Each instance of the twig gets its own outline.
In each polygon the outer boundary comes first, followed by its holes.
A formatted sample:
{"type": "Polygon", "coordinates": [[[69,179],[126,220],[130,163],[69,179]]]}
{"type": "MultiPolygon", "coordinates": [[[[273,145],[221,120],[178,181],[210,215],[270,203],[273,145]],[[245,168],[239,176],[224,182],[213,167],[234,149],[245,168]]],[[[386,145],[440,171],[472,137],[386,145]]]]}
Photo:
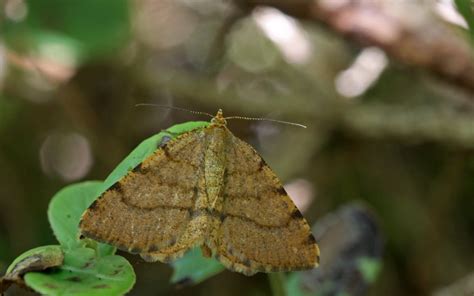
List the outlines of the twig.
{"type": "Polygon", "coordinates": [[[354,132],[365,137],[380,138],[397,138],[402,139],[406,142],[416,143],[421,142],[431,141],[459,147],[474,148],[474,118],[469,114],[461,114],[451,111],[439,110],[435,110],[428,108],[404,108],[391,106],[377,105],[360,105],[346,109],[340,121],[341,126],[344,130],[354,132]]]}

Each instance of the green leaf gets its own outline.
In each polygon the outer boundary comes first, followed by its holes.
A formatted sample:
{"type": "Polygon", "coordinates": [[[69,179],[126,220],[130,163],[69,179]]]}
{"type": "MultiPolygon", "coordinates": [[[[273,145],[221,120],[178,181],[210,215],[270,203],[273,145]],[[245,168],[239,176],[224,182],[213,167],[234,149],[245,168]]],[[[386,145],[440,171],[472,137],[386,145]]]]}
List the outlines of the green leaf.
{"type": "MultiPolygon", "coordinates": [[[[87,242],[86,240],[79,240],[79,231],[78,226],[82,214],[95,199],[102,188],[102,182],[96,181],[89,181],[87,182],[79,183],[68,186],[59,191],[52,199],[49,205],[48,212],[48,218],[51,226],[56,237],[62,246],[67,250],[84,247],[87,242]]],[[[100,243],[96,243],[95,248],[100,255],[109,255],[115,253],[115,248],[109,245],[100,243]]]]}
{"type": "Polygon", "coordinates": [[[179,259],[172,263],[174,271],[171,279],[171,283],[178,284],[188,285],[189,284],[196,284],[201,282],[219,273],[226,268],[216,260],[212,258],[206,258],[202,256],[200,248],[194,248],[183,257],[179,259]]]}
{"type": "Polygon", "coordinates": [[[207,126],[210,122],[188,122],[175,125],[143,141],[120,163],[104,181],[102,189],[100,193],[106,190],[118,181],[132,169],[142,162],[158,148],[165,136],[171,138],[175,137],[182,133],[207,126]]]}
{"type": "Polygon", "coordinates": [[[458,10],[461,15],[463,16],[467,23],[470,31],[471,38],[474,40],[474,1],[472,0],[455,0],[455,3],[458,10]]]}
{"type": "Polygon", "coordinates": [[[26,284],[37,292],[47,295],[63,295],[86,296],[103,295],[122,295],[128,292],[133,286],[135,282],[135,275],[132,267],[125,258],[115,255],[111,255],[103,257],[96,257],[95,250],[88,248],[79,248],[65,252],[64,264],[55,270],[48,273],[34,272],[27,273],[24,278],[26,284]]]}

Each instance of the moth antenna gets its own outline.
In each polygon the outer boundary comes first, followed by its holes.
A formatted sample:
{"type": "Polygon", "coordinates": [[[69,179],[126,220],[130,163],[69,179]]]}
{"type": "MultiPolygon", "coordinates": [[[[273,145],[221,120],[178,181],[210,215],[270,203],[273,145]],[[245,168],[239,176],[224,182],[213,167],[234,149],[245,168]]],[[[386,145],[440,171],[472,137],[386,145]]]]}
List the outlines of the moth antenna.
{"type": "Polygon", "coordinates": [[[291,122],[281,120],[265,118],[257,118],[249,117],[235,116],[231,116],[229,117],[225,117],[226,121],[228,119],[240,119],[247,120],[262,121],[266,121],[279,123],[286,124],[299,127],[306,128],[308,127],[302,124],[291,122]]]}
{"type": "Polygon", "coordinates": [[[206,112],[196,111],[178,107],[166,105],[155,104],[143,103],[138,103],[140,104],[136,104],[135,107],[146,106],[158,107],[163,108],[177,110],[182,111],[186,111],[193,114],[204,115],[206,115],[212,118],[214,117],[214,116],[206,112]]]}

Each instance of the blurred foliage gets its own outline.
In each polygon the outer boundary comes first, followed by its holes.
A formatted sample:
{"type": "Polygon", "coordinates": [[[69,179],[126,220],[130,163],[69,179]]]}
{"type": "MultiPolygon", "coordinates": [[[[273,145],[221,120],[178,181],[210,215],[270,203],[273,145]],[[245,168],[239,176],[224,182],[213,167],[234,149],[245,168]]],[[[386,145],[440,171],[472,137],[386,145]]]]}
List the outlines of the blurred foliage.
{"type": "Polygon", "coordinates": [[[10,5],[10,10],[5,11],[14,18],[6,18],[2,28],[2,33],[5,43],[14,50],[27,54],[38,55],[51,59],[67,59],[63,62],[79,62],[110,53],[122,46],[129,33],[129,6],[127,0],[108,0],[98,1],[90,0],[69,2],[60,0],[47,0],[43,1],[10,1],[5,5],[10,5]]]}
{"type": "MultiPolygon", "coordinates": [[[[292,196],[297,203],[303,199],[302,190],[308,190],[304,216],[317,226],[322,216],[345,217],[338,208],[354,200],[363,200],[374,216],[377,227],[385,240],[385,251],[358,261],[355,256],[333,266],[334,273],[343,272],[342,279],[355,275],[369,282],[363,285],[370,295],[426,295],[471,273],[474,269],[474,198],[474,142],[473,95],[419,68],[401,64],[390,58],[390,53],[361,48],[317,23],[288,17],[271,8],[258,8],[247,14],[227,1],[148,0],[144,1],[108,0],[99,1],[23,0],[4,0],[0,12],[0,271],[6,271],[9,263],[26,250],[56,242],[46,217],[51,196],[70,183],[84,179],[95,180],[109,176],[97,193],[111,185],[159,143],[156,133],[177,122],[196,120],[198,116],[161,108],[135,108],[133,104],[149,102],[214,113],[220,107],[228,115],[268,117],[304,123],[308,130],[260,121],[229,121],[229,128],[238,136],[254,146],[285,183],[302,179],[311,184],[313,189],[299,188],[292,196]],[[146,138],[150,141],[132,154],[117,166],[131,150],[146,138]]],[[[119,253],[130,261],[137,275],[137,282],[130,295],[242,295],[266,295],[278,292],[278,282],[295,294],[302,285],[311,291],[326,272],[322,268],[314,273],[293,273],[269,278],[260,274],[249,278],[223,270],[213,260],[207,267],[196,250],[174,264],[175,273],[165,264],[144,262],[137,256],[119,253]]],[[[322,251],[321,258],[348,258],[333,250],[344,250],[339,243],[359,232],[350,227],[331,232],[334,237],[322,251]]],[[[71,234],[70,221],[77,219],[81,209],[71,207],[72,220],[61,213],[52,228],[59,241],[64,244],[64,233],[71,234]]],[[[403,8],[404,1],[393,1],[410,24],[423,19],[425,11],[403,8]]],[[[473,30],[471,1],[454,0],[459,11],[473,30]]],[[[37,275],[25,280],[38,283],[62,281],[62,270],[47,279],[37,275]]],[[[437,23],[433,23],[419,38],[428,41],[436,36],[437,23]]],[[[50,209],[68,210],[70,204],[53,201],[50,209]]],[[[370,245],[377,245],[379,236],[360,236],[370,245]]],[[[75,266],[79,257],[66,253],[70,265],[75,266]]],[[[413,0],[424,3],[430,12],[431,1],[413,0]]],[[[12,289],[12,295],[26,291],[12,289]]],[[[78,252],[91,252],[83,247],[78,252]]]]}
{"type": "Polygon", "coordinates": [[[19,107],[16,103],[11,100],[1,97],[0,98],[0,129],[9,125],[15,118],[15,113],[17,113],[19,107]]]}
{"type": "Polygon", "coordinates": [[[470,35],[474,43],[474,1],[470,0],[455,0],[455,1],[457,8],[464,18],[467,24],[470,31],[470,35]]]}

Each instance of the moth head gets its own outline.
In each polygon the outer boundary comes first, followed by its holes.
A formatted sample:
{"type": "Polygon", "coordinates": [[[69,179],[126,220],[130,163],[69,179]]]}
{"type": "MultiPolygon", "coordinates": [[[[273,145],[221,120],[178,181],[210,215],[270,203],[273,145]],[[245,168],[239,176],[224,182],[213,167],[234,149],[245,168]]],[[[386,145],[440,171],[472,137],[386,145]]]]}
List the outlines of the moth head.
{"type": "Polygon", "coordinates": [[[211,123],[217,125],[223,126],[226,125],[226,120],[223,116],[223,112],[222,109],[219,109],[215,117],[212,118],[211,123]]]}

